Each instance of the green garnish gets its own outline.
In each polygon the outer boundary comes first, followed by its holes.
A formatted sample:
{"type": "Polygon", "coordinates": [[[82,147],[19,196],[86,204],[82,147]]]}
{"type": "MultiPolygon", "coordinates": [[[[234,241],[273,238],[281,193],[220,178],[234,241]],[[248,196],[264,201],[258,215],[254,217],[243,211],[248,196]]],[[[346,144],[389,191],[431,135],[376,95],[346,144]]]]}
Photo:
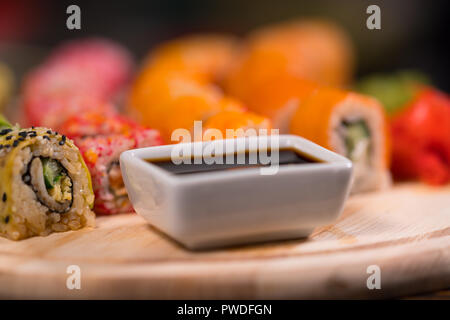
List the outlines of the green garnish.
{"type": "Polygon", "coordinates": [[[52,159],[48,158],[42,158],[41,160],[43,168],[43,173],[45,184],[47,189],[53,189],[56,184],[61,180],[64,174],[64,171],[62,167],[57,160],[52,159]]]}
{"type": "Polygon", "coordinates": [[[11,128],[12,126],[3,115],[0,114],[0,129],[2,129],[11,128]]]}
{"type": "Polygon", "coordinates": [[[355,89],[361,93],[375,97],[382,103],[387,113],[391,115],[402,109],[407,103],[413,99],[420,86],[429,83],[428,78],[419,72],[411,71],[402,71],[390,75],[376,74],[364,78],[356,84],[355,89]]]}

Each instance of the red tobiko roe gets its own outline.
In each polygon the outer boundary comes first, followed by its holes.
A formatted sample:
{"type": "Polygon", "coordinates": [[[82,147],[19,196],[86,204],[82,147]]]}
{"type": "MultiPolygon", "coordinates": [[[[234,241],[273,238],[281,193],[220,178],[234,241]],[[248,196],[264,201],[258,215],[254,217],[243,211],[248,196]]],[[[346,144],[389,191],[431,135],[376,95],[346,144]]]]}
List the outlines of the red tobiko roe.
{"type": "Polygon", "coordinates": [[[141,131],[148,128],[143,127],[126,117],[119,114],[113,109],[106,110],[102,110],[90,111],[82,113],[69,117],[66,121],[62,123],[58,129],[72,139],[89,136],[101,136],[118,134],[131,136],[134,131],[141,131]]]}
{"type": "Polygon", "coordinates": [[[414,100],[399,114],[392,119],[391,126],[393,147],[392,170],[394,178],[403,180],[406,179],[419,179],[427,183],[435,185],[441,185],[450,182],[450,100],[448,95],[431,88],[425,88],[419,92],[414,100]]]}
{"type": "Polygon", "coordinates": [[[56,130],[72,139],[80,151],[91,174],[93,188],[95,195],[94,211],[98,214],[113,214],[129,212],[133,212],[133,208],[126,195],[118,161],[121,153],[129,149],[148,147],[163,144],[158,131],[143,126],[112,110],[101,110],[82,113],[68,117],[56,130]]]}

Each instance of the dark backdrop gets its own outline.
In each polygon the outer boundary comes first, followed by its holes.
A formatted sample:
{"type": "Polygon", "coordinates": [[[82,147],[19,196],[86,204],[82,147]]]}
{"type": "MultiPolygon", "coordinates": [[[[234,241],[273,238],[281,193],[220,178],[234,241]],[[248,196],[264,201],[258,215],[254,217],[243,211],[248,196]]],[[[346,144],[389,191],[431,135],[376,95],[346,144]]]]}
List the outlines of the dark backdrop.
{"type": "Polygon", "coordinates": [[[377,71],[393,71],[398,69],[413,68],[427,73],[435,84],[449,92],[448,72],[449,68],[447,46],[449,39],[448,15],[450,1],[390,0],[383,1],[349,0],[275,1],[263,0],[156,1],[147,0],[97,1],[29,1],[0,0],[0,49],[20,46],[30,49],[23,60],[14,50],[0,50],[0,57],[10,62],[20,75],[45,55],[47,50],[62,40],[90,35],[106,36],[120,42],[129,48],[137,58],[141,58],[151,46],[160,41],[187,33],[204,31],[213,32],[227,32],[242,35],[253,28],[268,23],[292,18],[314,16],[327,17],[338,22],[349,32],[356,46],[358,57],[357,76],[377,71]],[[66,29],[66,7],[71,4],[80,5],[82,12],[82,30],[72,31],[66,29]],[[371,4],[378,4],[381,9],[382,30],[371,31],[366,28],[366,7],[371,4]]]}

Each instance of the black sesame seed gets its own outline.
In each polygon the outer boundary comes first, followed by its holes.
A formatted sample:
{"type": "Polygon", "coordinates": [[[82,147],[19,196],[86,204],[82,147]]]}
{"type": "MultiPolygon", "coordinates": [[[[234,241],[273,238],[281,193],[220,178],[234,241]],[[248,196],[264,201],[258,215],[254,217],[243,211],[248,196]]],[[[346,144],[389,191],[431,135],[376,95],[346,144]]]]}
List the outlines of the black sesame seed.
{"type": "Polygon", "coordinates": [[[17,147],[20,141],[19,140],[15,140],[13,143],[13,147],[17,147]]]}
{"type": "Polygon", "coordinates": [[[18,133],[19,136],[25,138],[26,137],[28,133],[26,131],[22,131],[18,133]]]}
{"type": "Polygon", "coordinates": [[[9,140],[13,137],[10,135],[5,137],[6,140],[9,140]]]}
{"type": "Polygon", "coordinates": [[[50,137],[46,135],[44,135],[43,138],[46,139],[50,141],[50,137]]]}
{"type": "Polygon", "coordinates": [[[52,134],[52,131],[51,130],[47,130],[46,133],[48,134],[52,134]]]}
{"type": "Polygon", "coordinates": [[[30,137],[36,137],[37,135],[37,133],[36,132],[32,132],[31,134],[30,132],[30,137]]]}
{"type": "Polygon", "coordinates": [[[35,127],[33,126],[30,128],[35,129],[35,127]]]}
{"type": "Polygon", "coordinates": [[[5,129],[4,129],[0,131],[0,135],[2,136],[7,134],[11,132],[13,130],[9,128],[5,129]]]}
{"type": "Polygon", "coordinates": [[[63,134],[61,141],[60,140],[59,145],[61,145],[61,146],[65,144],[66,140],[66,136],[64,135],[63,134]]]}
{"type": "Polygon", "coordinates": [[[10,219],[10,218],[9,214],[8,216],[6,216],[4,220],[6,224],[9,223],[10,219]]]}
{"type": "Polygon", "coordinates": [[[6,193],[3,193],[2,200],[4,203],[5,201],[6,203],[7,197],[6,193]]]}

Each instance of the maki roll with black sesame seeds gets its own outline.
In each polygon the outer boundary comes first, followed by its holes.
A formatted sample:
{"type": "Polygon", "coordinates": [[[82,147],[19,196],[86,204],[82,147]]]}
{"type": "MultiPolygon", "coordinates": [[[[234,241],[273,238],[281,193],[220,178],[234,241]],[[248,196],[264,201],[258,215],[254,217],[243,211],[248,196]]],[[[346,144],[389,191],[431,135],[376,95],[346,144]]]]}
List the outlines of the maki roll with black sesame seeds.
{"type": "Polygon", "coordinates": [[[94,196],[89,172],[78,149],[73,142],[54,132],[47,133],[48,128],[35,128],[23,129],[5,124],[0,129],[0,235],[16,241],[33,236],[44,236],[54,232],[59,232],[79,229],[83,227],[95,225],[95,215],[92,210],[94,202],[94,196]]]}

